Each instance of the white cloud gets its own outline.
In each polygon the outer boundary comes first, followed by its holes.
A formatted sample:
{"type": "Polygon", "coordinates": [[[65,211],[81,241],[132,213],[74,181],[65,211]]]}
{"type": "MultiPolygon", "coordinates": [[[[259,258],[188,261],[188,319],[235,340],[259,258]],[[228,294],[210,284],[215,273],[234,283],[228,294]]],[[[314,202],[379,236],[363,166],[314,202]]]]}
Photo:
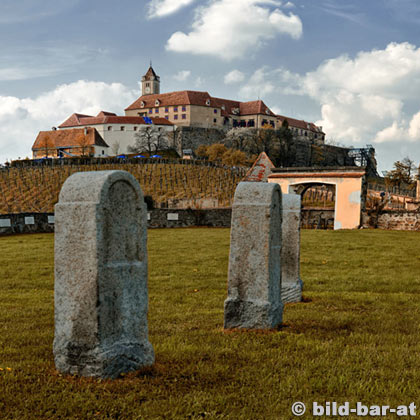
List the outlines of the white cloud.
{"type": "Polygon", "coordinates": [[[170,15],[177,12],[182,8],[187,6],[196,0],[151,0],[148,6],[148,18],[158,18],[170,15]]]}
{"type": "Polygon", "coordinates": [[[182,70],[184,71],[180,71],[175,75],[173,76],[175,80],[180,81],[185,81],[190,77],[191,73],[191,71],[187,70],[182,70]]]}
{"type": "Polygon", "coordinates": [[[267,96],[273,94],[296,94],[300,95],[302,92],[301,86],[302,81],[302,77],[285,69],[281,68],[272,70],[265,66],[255,71],[248,81],[240,88],[239,93],[240,97],[246,100],[252,100],[258,97],[263,99],[267,96]]]}
{"type": "Polygon", "coordinates": [[[136,93],[129,90],[121,84],[117,83],[108,84],[101,82],[91,82],[81,80],[70,84],[60,86],[35,98],[19,98],[7,96],[0,96],[0,162],[13,158],[31,156],[31,147],[39,131],[50,130],[52,126],[56,126],[60,124],[74,112],[95,115],[101,110],[111,111],[121,114],[123,109],[136,98],[136,93]]]}
{"type": "Polygon", "coordinates": [[[212,0],[208,6],[197,9],[196,17],[192,25],[192,31],[187,34],[182,32],[176,32],[169,39],[166,46],[167,50],[176,52],[215,56],[228,60],[242,57],[258,49],[267,41],[281,34],[285,34],[299,40],[302,34],[302,23],[299,17],[293,13],[285,14],[280,10],[281,2],[274,0],[212,0]],[[274,10],[268,6],[275,6],[274,10]]]}
{"type": "Polygon", "coordinates": [[[230,84],[239,83],[245,80],[245,74],[240,71],[235,69],[228,73],[224,76],[224,83],[226,84],[230,84]]]}
{"type": "Polygon", "coordinates": [[[302,84],[302,90],[321,103],[322,118],[318,123],[323,126],[328,135],[340,140],[349,140],[353,142],[381,142],[393,140],[420,140],[420,133],[415,129],[417,119],[413,120],[414,114],[418,109],[417,97],[420,90],[420,49],[408,43],[392,43],[382,50],[374,50],[367,52],[361,52],[353,59],[347,56],[342,56],[325,62],[314,71],[305,75],[302,84]],[[413,121],[411,126],[407,121],[413,121]]]}

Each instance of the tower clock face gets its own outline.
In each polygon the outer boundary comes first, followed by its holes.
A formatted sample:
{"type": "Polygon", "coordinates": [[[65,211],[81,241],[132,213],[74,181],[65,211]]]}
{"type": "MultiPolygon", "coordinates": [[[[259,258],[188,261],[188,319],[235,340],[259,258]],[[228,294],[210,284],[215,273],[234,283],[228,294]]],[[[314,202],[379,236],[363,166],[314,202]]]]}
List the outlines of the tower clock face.
{"type": "Polygon", "coordinates": [[[145,90],[146,93],[150,93],[150,87],[146,87],[145,90]]]}

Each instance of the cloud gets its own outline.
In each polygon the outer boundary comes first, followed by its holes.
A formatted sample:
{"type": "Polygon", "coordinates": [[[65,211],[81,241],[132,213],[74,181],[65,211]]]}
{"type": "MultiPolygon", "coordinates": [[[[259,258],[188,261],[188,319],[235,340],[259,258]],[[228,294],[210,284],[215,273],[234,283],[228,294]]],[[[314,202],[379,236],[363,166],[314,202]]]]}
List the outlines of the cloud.
{"type": "Polygon", "coordinates": [[[60,124],[74,112],[95,115],[101,110],[113,111],[120,114],[123,109],[136,98],[137,94],[118,83],[109,84],[101,82],[94,82],[81,80],[73,83],[60,86],[35,98],[20,98],[8,96],[0,96],[0,163],[12,158],[32,156],[31,147],[39,131],[50,130],[52,126],[56,126],[60,124]]]}
{"type": "Polygon", "coordinates": [[[239,89],[239,94],[242,99],[248,100],[252,100],[258,97],[264,98],[265,97],[274,94],[287,94],[302,95],[302,89],[301,85],[302,81],[302,77],[283,68],[274,69],[274,70],[264,65],[264,67],[257,69],[246,83],[239,89]]]}
{"type": "Polygon", "coordinates": [[[236,70],[233,70],[224,76],[224,83],[226,84],[230,84],[239,83],[245,80],[245,74],[240,71],[235,69],[236,70]]]}
{"type": "Polygon", "coordinates": [[[191,71],[187,70],[182,70],[184,71],[180,71],[175,75],[173,76],[175,80],[180,81],[185,81],[190,77],[191,73],[191,71]]]}
{"type": "Polygon", "coordinates": [[[167,50],[176,52],[215,56],[226,60],[230,60],[243,57],[262,47],[265,42],[282,34],[288,35],[295,39],[299,39],[302,35],[302,23],[299,17],[293,13],[285,14],[280,10],[281,2],[274,0],[212,0],[208,6],[198,8],[192,27],[192,31],[187,34],[182,32],[176,32],[169,39],[166,46],[167,50]],[[268,6],[275,6],[274,10],[268,6]]]}
{"type": "Polygon", "coordinates": [[[159,18],[173,14],[180,10],[182,8],[191,4],[196,0],[151,0],[148,6],[148,18],[159,18]]]}
{"type": "Polygon", "coordinates": [[[322,118],[319,122],[329,135],[339,140],[349,140],[353,142],[382,142],[392,139],[420,140],[420,133],[415,127],[417,119],[413,119],[415,113],[419,111],[419,106],[417,98],[420,90],[420,49],[408,43],[392,43],[382,50],[374,50],[367,52],[361,52],[353,59],[347,56],[343,56],[324,62],[314,71],[306,74],[302,80],[302,91],[320,102],[322,118]]]}

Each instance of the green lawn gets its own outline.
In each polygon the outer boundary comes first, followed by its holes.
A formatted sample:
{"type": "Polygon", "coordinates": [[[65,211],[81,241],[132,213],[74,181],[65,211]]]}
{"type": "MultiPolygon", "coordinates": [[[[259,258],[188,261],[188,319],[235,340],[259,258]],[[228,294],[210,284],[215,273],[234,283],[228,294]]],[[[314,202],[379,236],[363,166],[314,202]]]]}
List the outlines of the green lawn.
{"type": "Polygon", "coordinates": [[[302,278],[305,282],[304,303],[285,305],[284,326],[280,331],[258,332],[224,332],[222,328],[229,246],[229,229],[191,229],[149,230],[149,338],[155,349],[156,362],[153,368],[129,374],[118,380],[98,380],[61,376],[55,371],[52,352],[53,330],[53,234],[0,237],[0,419],[262,419],[293,419],[290,409],[293,402],[302,401],[309,405],[314,401],[362,402],[395,406],[418,402],[420,378],[420,233],[377,231],[302,231],[302,278]]]}

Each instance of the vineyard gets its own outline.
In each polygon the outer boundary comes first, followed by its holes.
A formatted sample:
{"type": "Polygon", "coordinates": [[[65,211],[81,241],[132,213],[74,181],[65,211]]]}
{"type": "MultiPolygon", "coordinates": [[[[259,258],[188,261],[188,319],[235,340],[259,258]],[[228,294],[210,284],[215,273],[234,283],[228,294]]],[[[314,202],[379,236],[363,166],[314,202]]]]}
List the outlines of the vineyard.
{"type": "Polygon", "coordinates": [[[129,172],[138,180],[145,196],[151,196],[156,206],[164,206],[169,200],[189,200],[199,206],[202,199],[215,199],[219,207],[227,207],[231,206],[236,187],[245,174],[245,169],[178,163],[180,162],[169,163],[139,163],[120,163],[90,164],[13,167],[0,170],[0,214],[32,212],[53,212],[62,186],[66,179],[74,173],[85,171],[112,170],[124,170],[129,172]]]}

